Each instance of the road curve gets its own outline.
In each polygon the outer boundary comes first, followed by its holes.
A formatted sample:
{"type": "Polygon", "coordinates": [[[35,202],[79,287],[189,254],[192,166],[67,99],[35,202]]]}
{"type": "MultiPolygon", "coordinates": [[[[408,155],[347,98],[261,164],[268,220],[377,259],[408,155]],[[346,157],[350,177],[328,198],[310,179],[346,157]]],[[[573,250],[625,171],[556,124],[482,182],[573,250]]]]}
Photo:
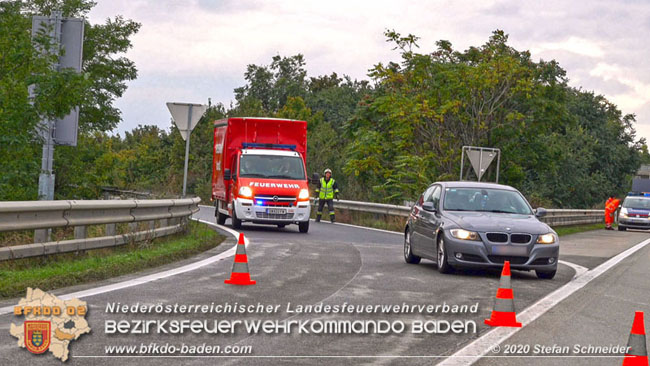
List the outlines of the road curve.
{"type": "MultiPolygon", "coordinates": [[[[336,365],[353,362],[359,364],[429,364],[436,363],[490,329],[482,323],[492,310],[495,291],[498,286],[499,273],[488,271],[460,271],[447,275],[439,274],[432,262],[424,261],[419,265],[407,265],[402,258],[402,236],[397,234],[347,226],[312,222],[309,233],[301,234],[294,225],[281,229],[268,226],[244,225],[241,231],[250,239],[247,251],[251,275],[258,285],[245,287],[224,285],[223,280],[230,277],[232,261],[223,260],[183,273],[130,287],[86,297],[90,310],[87,318],[94,332],[72,343],[70,364],[131,364],[146,365],[175,364],[179,360],[160,357],[137,357],[116,358],[105,355],[105,346],[150,343],[173,343],[252,346],[253,353],[248,357],[227,357],[209,361],[221,364],[259,364],[265,361],[270,363],[303,364],[315,362],[314,356],[322,356],[316,362],[336,365]],[[311,319],[412,321],[449,319],[474,320],[478,325],[478,332],[467,334],[412,334],[336,335],[292,334],[250,335],[245,333],[210,335],[204,334],[166,335],[104,334],[105,320],[164,319],[193,319],[227,319],[302,320],[311,319]],[[446,315],[432,314],[298,315],[285,311],[288,305],[321,304],[388,305],[480,304],[478,314],[460,315],[446,315]],[[271,314],[232,314],[152,315],[110,314],[105,312],[107,304],[112,302],[127,304],[221,304],[226,303],[279,305],[279,312],[271,314]]],[[[549,281],[538,280],[534,273],[512,272],[516,310],[520,311],[571,280],[576,272],[570,267],[561,264],[556,279],[549,281]]],[[[15,347],[15,339],[8,334],[9,324],[23,321],[9,314],[0,316],[0,364],[24,363],[26,350],[15,347]]],[[[203,206],[194,217],[214,223],[214,209],[203,206]]],[[[596,264],[598,260],[579,253],[569,254],[586,266],[596,264]]],[[[639,241],[634,233],[624,233],[625,241],[621,248],[639,241]]],[[[30,364],[50,364],[50,357],[29,357],[30,364]]],[[[202,365],[207,360],[188,356],[182,363],[202,365]]],[[[230,250],[235,242],[231,238],[215,252],[230,250]]],[[[107,282],[120,282],[121,278],[107,282]]]]}

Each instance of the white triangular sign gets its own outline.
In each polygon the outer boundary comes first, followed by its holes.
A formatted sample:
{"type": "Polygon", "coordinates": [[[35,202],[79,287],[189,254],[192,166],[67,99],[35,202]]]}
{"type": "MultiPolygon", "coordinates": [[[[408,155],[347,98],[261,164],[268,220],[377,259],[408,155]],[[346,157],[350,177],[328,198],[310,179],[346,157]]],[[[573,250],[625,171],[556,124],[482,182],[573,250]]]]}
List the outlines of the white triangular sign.
{"type": "Polygon", "coordinates": [[[483,174],[484,174],[496,155],[496,152],[484,152],[480,150],[467,150],[467,155],[473,168],[477,175],[479,180],[481,179],[483,174]]]}
{"type": "Polygon", "coordinates": [[[184,140],[188,137],[187,136],[194,128],[207,109],[206,105],[199,104],[167,102],[166,104],[172,116],[174,123],[181,133],[184,140]],[[191,120],[188,120],[190,107],[192,107],[191,116],[191,120]]]}

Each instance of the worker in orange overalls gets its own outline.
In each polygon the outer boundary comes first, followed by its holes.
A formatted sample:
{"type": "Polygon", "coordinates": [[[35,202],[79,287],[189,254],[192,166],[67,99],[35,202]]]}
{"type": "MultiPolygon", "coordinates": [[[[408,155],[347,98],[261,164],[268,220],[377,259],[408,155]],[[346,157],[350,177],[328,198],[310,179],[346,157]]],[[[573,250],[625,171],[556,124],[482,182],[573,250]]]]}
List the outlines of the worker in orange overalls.
{"type": "Polygon", "coordinates": [[[606,202],[605,207],[605,218],[606,230],[614,230],[612,224],[614,221],[616,211],[620,203],[620,201],[612,195],[606,202]]]}

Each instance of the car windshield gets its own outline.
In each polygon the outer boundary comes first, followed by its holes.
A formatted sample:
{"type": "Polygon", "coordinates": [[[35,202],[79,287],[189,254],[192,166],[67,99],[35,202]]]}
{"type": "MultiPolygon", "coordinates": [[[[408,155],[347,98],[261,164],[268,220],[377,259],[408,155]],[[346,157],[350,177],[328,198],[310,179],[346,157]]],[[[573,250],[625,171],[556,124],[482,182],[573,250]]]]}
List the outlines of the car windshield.
{"type": "Polygon", "coordinates": [[[624,201],[624,202],[622,206],[626,208],[639,209],[650,209],[650,199],[646,198],[638,197],[627,197],[624,201]]]}
{"type": "Polygon", "coordinates": [[[304,166],[301,158],[293,156],[261,155],[242,155],[240,159],[240,177],[249,178],[273,178],[280,179],[305,180],[304,166]]]}
{"type": "Polygon", "coordinates": [[[531,215],[532,212],[529,206],[521,194],[515,191],[504,190],[500,189],[472,188],[445,188],[445,194],[443,208],[448,211],[466,211],[489,212],[531,215]]]}

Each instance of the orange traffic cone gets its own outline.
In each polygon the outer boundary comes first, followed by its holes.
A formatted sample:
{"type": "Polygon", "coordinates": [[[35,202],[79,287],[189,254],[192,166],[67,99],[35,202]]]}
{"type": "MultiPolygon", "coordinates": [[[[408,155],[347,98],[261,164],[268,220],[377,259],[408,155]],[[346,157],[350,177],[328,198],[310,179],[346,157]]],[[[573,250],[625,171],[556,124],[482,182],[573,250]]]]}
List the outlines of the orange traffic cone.
{"type": "Polygon", "coordinates": [[[511,287],[511,278],[510,265],[509,261],[505,261],[500,280],[500,284],[496,294],[495,304],[490,319],[484,320],[485,324],[493,326],[522,327],[522,324],[516,321],[516,316],[514,306],[514,300],[513,291],[511,287]]]}
{"type": "Polygon", "coordinates": [[[239,239],[235,256],[234,263],[232,269],[231,278],[224,281],[226,284],[241,285],[251,285],[256,284],[257,281],[251,280],[248,266],[248,262],[245,247],[244,234],[240,233],[239,239]]]}
{"type": "Polygon", "coordinates": [[[627,351],[623,361],[623,366],[648,366],[649,362],[646,345],[645,329],[644,324],[644,313],[641,311],[636,311],[635,315],[627,346],[628,346],[628,351],[627,351]]]}

